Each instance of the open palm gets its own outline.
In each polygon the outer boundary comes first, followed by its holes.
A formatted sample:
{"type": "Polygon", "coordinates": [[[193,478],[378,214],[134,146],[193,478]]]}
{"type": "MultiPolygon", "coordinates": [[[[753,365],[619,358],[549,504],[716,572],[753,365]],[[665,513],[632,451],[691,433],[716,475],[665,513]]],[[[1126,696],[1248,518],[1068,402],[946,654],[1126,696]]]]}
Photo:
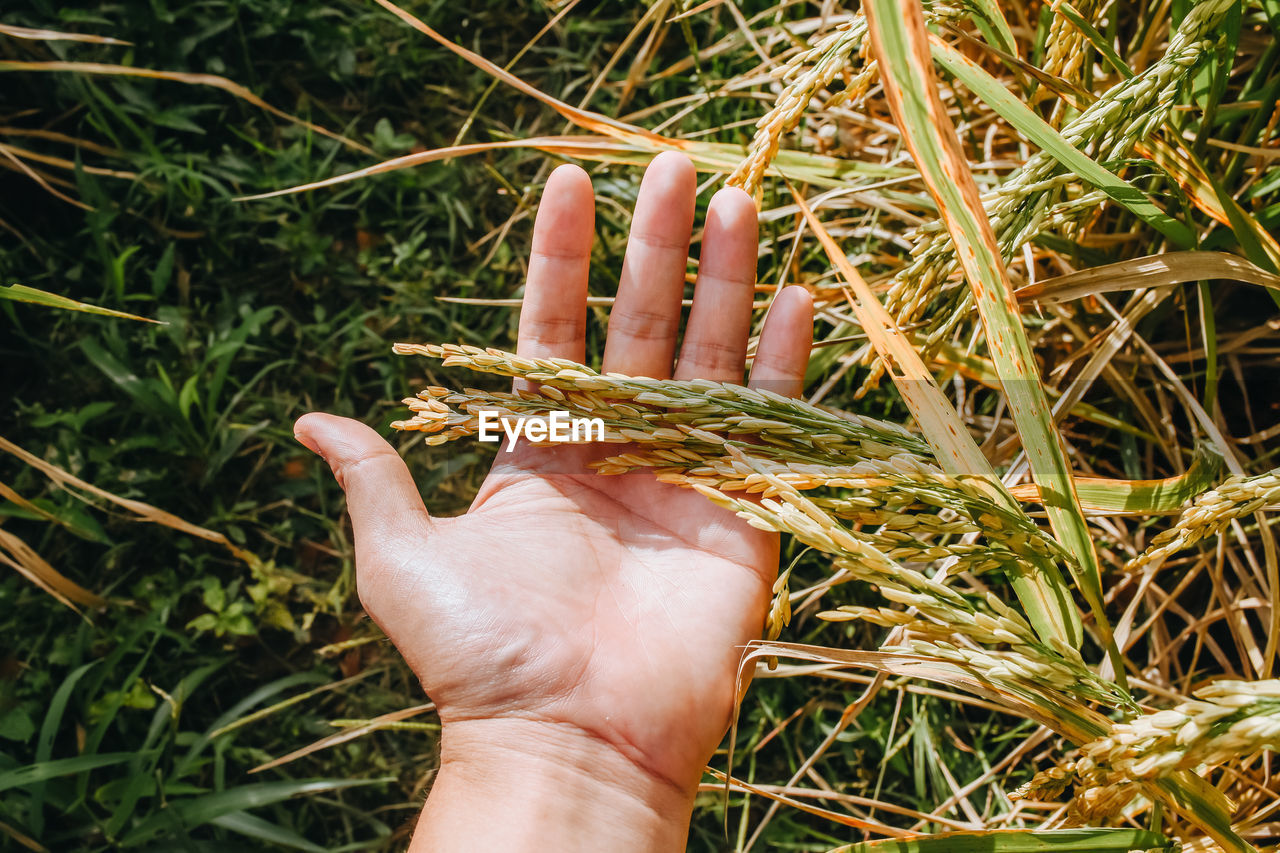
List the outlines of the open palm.
{"type": "MultiPolygon", "coordinates": [[[[313,413],[298,420],[298,438],[324,456],[347,492],[355,530],[359,589],[364,605],[408,660],[439,710],[447,742],[451,731],[504,720],[558,728],[606,745],[649,774],[689,792],[728,724],[741,645],[760,633],[779,556],[776,536],[756,530],[691,491],[660,483],[647,473],[597,476],[586,465],[607,451],[594,446],[519,447],[499,457],[467,515],[451,519],[430,519],[401,457],[369,428],[353,421],[313,413]]],[[[675,356],[694,207],[695,170],[682,155],[663,154],[648,169],[639,196],[604,356],[604,370],[647,376],[742,381],[756,264],[756,217],[752,200],[739,190],[723,190],[712,200],[705,223],[697,286],[678,361],[675,356]]],[[[593,231],[594,197],[586,173],[567,165],[552,174],[538,210],[517,349],[521,355],[584,360],[588,260],[593,231]]],[[[775,298],[755,359],[751,383],[797,394],[808,354],[812,318],[808,294],[790,287],[775,298]]]]}

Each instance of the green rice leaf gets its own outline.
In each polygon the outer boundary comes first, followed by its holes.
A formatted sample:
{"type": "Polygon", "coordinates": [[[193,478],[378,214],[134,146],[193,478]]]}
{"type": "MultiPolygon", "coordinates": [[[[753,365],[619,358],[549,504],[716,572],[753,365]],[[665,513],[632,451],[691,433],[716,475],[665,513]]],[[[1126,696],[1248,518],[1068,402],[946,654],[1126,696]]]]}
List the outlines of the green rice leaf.
{"type": "Polygon", "coordinates": [[[1016,56],[1018,51],[1014,36],[998,3],[993,0],[973,0],[970,9],[970,17],[986,39],[994,46],[1003,51],[1016,56]]]}
{"type": "MultiPolygon", "coordinates": [[[[1140,515],[1169,514],[1179,512],[1190,500],[1213,487],[1219,478],[1224,466],[1224,460],[1218,451],[1206,442],[1199,446],[1187,471],[1176,477],[1145,480],[1116,480],[1097,478],[1076,478],[1076,488],[1082,507],[1090,512],[1111,515],[1119,514],[1140,515]]],[[[1023,500],[1039,500],[1039,490],[1032,484],[1013,488],[1013,494],[1023,500]]]]}
{"type": "Polygon", "coordinates": [[[1140,288],[1165,287],[1187,282],[1222,280],[1245,282],[1268,288],[1275,294],[1280,292],[1280,277],[1234,255],[1218,252],[1189,251],[1165,253],[1129,259],[1047,279],[1019,288],[1015,295],[1020,299],[1052,304],[1108,292],[1132,291],[1140,288]]]}
{"type": "Polygon", "coordinates": [[[892,838],[859,843],[837,848],[829,853],[1042,853],[1126,853],[1131,850],[1168,849],[1173,844],[1168,838],[1157,833],[1136,829],[1081,828],[1042,831],[1020,830],[1004,830],[969,832],[952,832],[907,839],[892,838]]]}
{"type": "MultiPolygon", "coordinates": [[[[97,660],[82,665],[70,673],[59,686],[47,708],[38,737],[35,756],[37,766],[48,763],[52,754],[54,741],[73,691],[78,682],[96,665],[97,660]]],[[[30,811],[29,828],[35,836],[40,836],[44,828],[44,812],[43,808],[45,787],[42,781],[31,786],[29,793],[31,798],[29,807],[30,811]]]]}
{"type": "MultiPolygon", "coordinates": [[[[543,136],[450,146],[401,156],[325,179],[269,192],[236,198],[235,201],[253,201],[309,191],[363,179],[375,175],[476,154],[485,154],[508,148],[531,148],[555,156],[593,162],[645,166],[660,152],[672,150],[681,152],[690,158],[699,171],[730,174],[748,153],[746,145],[681,139],[618,132],[614,135],[580,134],[561,136],[543,136]]],[[[912,169],[802,151],[785,150],[778,153],[766,173],[827,188],[847,188],[855,178],[875,182],[914,175],[912,169]]]]}

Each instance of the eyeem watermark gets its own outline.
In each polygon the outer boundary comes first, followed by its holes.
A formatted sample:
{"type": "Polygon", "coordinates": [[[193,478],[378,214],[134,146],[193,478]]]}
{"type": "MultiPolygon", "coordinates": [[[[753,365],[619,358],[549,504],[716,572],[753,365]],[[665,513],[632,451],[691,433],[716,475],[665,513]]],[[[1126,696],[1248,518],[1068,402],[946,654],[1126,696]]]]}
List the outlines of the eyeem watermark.
{"type": "Polygon", "coordinates": [[[523,437],[532,442],[572,443],[601,442],[605,437],[605,424],[601,418],[572,417],[567,411],[554,411],[545,417],[501,418],[498,413],[491,410],[481,410],[479,417],[477,437],[480,442],[499,443],[503,434],[507,437],[506,452],[511,452],[519,438],[523,437]]]}

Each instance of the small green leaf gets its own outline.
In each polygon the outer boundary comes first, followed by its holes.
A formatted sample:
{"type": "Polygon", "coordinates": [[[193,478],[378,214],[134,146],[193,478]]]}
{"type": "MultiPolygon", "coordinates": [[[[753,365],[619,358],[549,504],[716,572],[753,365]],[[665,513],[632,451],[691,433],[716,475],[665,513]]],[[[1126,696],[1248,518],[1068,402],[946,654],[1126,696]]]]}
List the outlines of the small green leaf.
{"type": "Polygon", "coordinates": [[[203,586],[202,599],[204,603],[211,611],[220,612],[226,607],[226,599],[225,592],[221,585],[216,578],[206,577],[203,586]]]}
{"type": "Polygon", "coordinates": [[[23,707],[15,707],[0,716],[0,738],[25,743],[35,734],[36,729],[35,724],[28,712],[23,707]]]}
{"type": "Polygon", "coordinates": [[[206,632],[214,630],[218,624],[216,616],[210,613],[205,613],[193,619],[187,623],[186,628],[201,632],[206,632]]]}

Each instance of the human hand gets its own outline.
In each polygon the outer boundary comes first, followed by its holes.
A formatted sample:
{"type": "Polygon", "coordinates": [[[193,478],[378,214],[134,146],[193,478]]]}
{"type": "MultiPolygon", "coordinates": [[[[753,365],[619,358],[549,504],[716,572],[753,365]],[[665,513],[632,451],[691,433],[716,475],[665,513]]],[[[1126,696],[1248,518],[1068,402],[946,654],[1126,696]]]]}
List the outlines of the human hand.
{"type": "MultiPolygon", "coordinates": [[[[442,721],[442,765],[412,849],[470,848],[465,838],[543,849],[612,849],[600,832],[606,823],[628,849],[682,849],[690,804],[703,768],[729,724],[742,645],[760,634],[778,562],[778,537],[751,527],[692,491],[658,482],[647,473],[601,477],[586,466],[618,446],[520,447],[500,455],[467,515],[450,519],[429,518],[407,467],[391,446],[360,422],[313,413],[296,422],[298,439],[324,457],[347,494],[355,535],[358,586],[362,602],[418,674],[442,721]],[[498,808],[511,827],[505,831],[467,811],[498,808]]],[[[608,334],[602,369],[636,376],[742,382],[757,255],[755,204],[737,188],[717,192],[708,210],[694,300],[678,361],[675,356],[694,207],[695,172],[682,154],[655,157],[643,180],[608,334]]],[[[519,329],[518,354],[584,361],[588,260],[593,235],[594,195],[585,171],[562,165],[549,179],[539,208],[519,329]]],[[[801,390],[812,330],[812,306],[803,288],[786,288],[774,299],[754,361],[751,384],[793,395],[801,390]]]]}

